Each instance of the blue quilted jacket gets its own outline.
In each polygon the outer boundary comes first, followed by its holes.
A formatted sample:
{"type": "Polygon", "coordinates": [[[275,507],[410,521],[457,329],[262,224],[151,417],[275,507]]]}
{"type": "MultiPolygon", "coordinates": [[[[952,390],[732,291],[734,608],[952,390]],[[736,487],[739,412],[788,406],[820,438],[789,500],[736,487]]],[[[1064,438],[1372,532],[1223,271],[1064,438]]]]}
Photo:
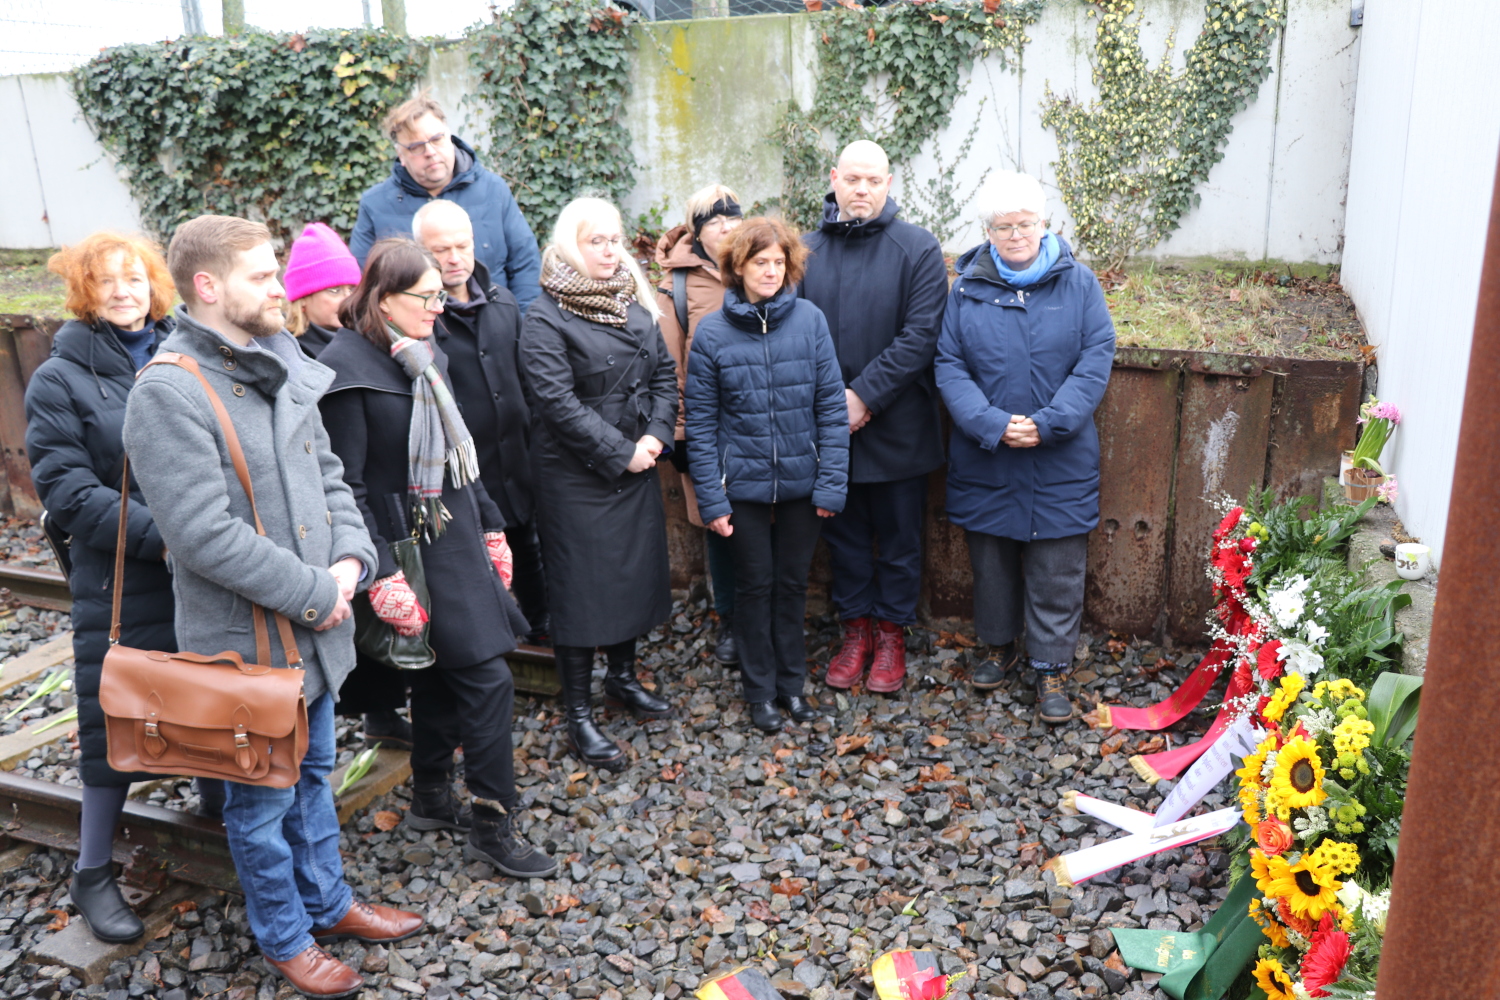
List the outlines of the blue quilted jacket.
{"type": "Polygon", "coordinates": [[[703,522],[731,513],[730,500],[764,503],[810,498],[816,506],[835,512],[843,509],[847,487],[849,436],[844,385],[826,321],[819,308],[787,288],[771,299],[752,305],[732,289],[725,292],[722,309],[701,319],[691,346],[685,390],[685,423],[690,469],[703,522]]]}

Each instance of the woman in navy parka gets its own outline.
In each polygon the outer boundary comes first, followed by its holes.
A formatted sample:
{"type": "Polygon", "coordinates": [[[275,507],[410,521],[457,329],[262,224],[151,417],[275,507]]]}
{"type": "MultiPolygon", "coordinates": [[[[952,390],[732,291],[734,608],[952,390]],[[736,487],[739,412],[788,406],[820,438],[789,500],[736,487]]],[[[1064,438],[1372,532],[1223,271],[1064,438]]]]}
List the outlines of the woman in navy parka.
{"type": "Polygon", "coordinates": [[[1082,614],[1088,534],[1098,523],[1099,444],[1092,417],[1110,379],[1115,333],[1099,282],[1061,238],[1045,230],[1045,195],[1036,179],[1009,171],[992,177],[979,196],[980,218],[989,239],[958,259],[959,276],[950,292],[936,358],[936,380],[955,427],[950,444],[947,509],[949,520],[965,529],[974,575],[974,617],[977,634],[993,651],[975,670],[972,684],[979,689],[995,688],[1018,657],[1016,643],[1024,628],[1026,652],[1037,675],[1038,712],[1044,721],[1059,724],[1073,715],[1063,684],[1078,638],[1082,614]]]}
{"type": "Polygon", "coordinates": [[[806,674],[804,620],[807,577],[822,519],[843,509],[847,486],[849,432],[844,386],[825,317],[814,304],[795,295],[807,251],[792,231],[779,221],[757,218],[745,221],[720,251],[720,271],[726,285],[722,309],[701,319],[690,349],[685,390],[685,429],[690,467],[703,523],[733,545],[736,582],[734,627],[739,649],[745,696],[754,726],[771,733],[784,724],[778,705],[797,723],[811,721],[818,713],[802,699],[806,674]]]}

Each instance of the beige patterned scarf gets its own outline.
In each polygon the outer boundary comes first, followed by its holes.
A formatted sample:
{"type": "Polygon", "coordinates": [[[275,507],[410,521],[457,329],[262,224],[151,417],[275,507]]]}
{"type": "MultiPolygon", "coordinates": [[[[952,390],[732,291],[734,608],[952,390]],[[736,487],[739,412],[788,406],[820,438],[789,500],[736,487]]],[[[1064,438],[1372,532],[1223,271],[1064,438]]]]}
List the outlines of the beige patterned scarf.
{"type": "Polygon", "coordinates": [[[541,286],[555,298],[563,309],[588,320],[608,325],[623,327],[626,323],[629,304],[635,300],[635,281],[630,269],[622,262],[613,276],[601,281],[582,274],[563,260],[554,247],[548,247],[543,256],[541,286]]]}

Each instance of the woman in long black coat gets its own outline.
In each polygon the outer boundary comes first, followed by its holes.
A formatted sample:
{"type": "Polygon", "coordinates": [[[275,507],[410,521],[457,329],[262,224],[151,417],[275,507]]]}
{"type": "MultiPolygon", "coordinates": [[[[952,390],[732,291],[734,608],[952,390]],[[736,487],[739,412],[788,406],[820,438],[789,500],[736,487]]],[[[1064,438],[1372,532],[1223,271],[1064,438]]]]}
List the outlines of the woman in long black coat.
{"type": "Polygon", "coordinates": [[[594,649],[603,647],[607,658],[605,700],[630,709],[637,717],[662,718],[671,714],[670,704],[641,687],[635,669],[637,637],[670,617],[671,601],[664,514],[655,462],[674,434],[677,393],[675,363],[658,329],[656,296],[625,248],[619,212],[605,200],[585,198],[570,203],[560,214],[543,257],[542,294],[532,303],[524,322],[520,347],[524,374],[533,399],[533,464],[539,533],[545,562],[555,652],[572,748],[585,762],[620,771],[626,764],[623,750],[594,726],[589,708],[594,649]]]}
{"type": "Polygon", "coordinates": [[[414,799],[406,821],[418,830],[446,829],[470,832],[465,854],[515,877],[543,877],[557,870],[555,861],[537,853],[511,830],[511,814],[516,804],[511,736],[514,685],[505,657],[528,628],[499,573],[503,517],[477,477],[477,461],[463,474],[463,462],[437,454],[436,497],[413,497],[414,409],[435,393],[432,420],[447,405],[437,437],[446,454],[472,454],[473,444],[448,391],[447,361],[432,339],[432,325],[445,300],[437,264],[428,252],[408,239],[388,239],[374,245],[362,281],[340,311],[344,325],[317,359],[335,371],[335,379],[320,405],[332,445],[380,555],[369,597],[375,613],[395,627],[419,630],[423,620],[430,622],[429,642],[436,656],[435,667],[411,672],[414,799]],[[410,536],[418,530],[429,600],[419,611],[392,554],[391,543],[410,536]],[[415,376],[392,354],[392,343],[430,353],[441,387],[434,386],[423,364],[415,376]],[[464,747],[465,779],[475,804],[472,816],[455,803],[452,792],[454,750],[464,747]]]}
{"type": "MultiPolygon", "coordinates": [[[[170,309],[174,287],[158,249],[144,239],[101,231],[51,257],[49,268],[65,277],[68,306],[77,318],[64,324],[54,337],[51,357],[34,372],[26,393],[27,449],[38,494],[52,524],[68,537],[74,644],[74,685],[79,716],[80,772],[83,784],[79,863],[74,872],[70,895],[96,937],[113,942],[132,941],[143,933],[143,924],[127,907],[115,883],[111,861],[113,833],[132,781],[156,779],[156,774],[115,772],[108,764],[104,719],[98,696],[103,659],[108,646],[124,452],[121,436],[127,398],[136,375],[171,329],[170,309]]],[[[173,588],[162,538],[143,499],[132,483],[127,520],[121,641],[132,647],[175,652],[173,588]]]]}

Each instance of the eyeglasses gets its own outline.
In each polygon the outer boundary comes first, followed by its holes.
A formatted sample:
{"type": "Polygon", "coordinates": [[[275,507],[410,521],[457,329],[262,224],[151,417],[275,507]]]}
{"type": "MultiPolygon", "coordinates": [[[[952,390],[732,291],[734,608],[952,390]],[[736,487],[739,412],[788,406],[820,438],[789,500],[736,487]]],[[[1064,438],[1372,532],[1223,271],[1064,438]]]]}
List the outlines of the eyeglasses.
{"type": "Polygon", "coordinates": [[[1014,234],[1018,234],[1024,237],[1029,236],[1037,228],[1045,224],[1040,221],[1030,221],[1018,224],[992,225],[986,227],[988,231],[1007,239],[1014,234]]]}
{"type": "Polygon", "coordinates": [[[712,229],[726,231],[736,228],[742,223],[743,219],[739,217],[716,216],[704,223],[702,229],[712,229]]]}
{"type": "Polygon", "coordinates": [[[612,246],[618,249],[624,246],[624,242],[623,236],[606,237],[602,236],[593,236],[586,241],[588,246],[596,250],[599,250],[608,245],[612,246]]]}
{"type": "Polygon", "coordinates": [[[423,153],[430,144],[435,149],[440,148],[448,141],[448,134],[440,132],[435,134],[424,140],[408,143],[397,143],[401,148],[413,153],[423,153]]]}
{"type": "Polygon", "coordinates": [[[403,290],[400,294],[411,296],[422,300],[425,309],[432,311],[442,311],[448,298],[447,290],[440,290],[426,295],[403,290]]]}

